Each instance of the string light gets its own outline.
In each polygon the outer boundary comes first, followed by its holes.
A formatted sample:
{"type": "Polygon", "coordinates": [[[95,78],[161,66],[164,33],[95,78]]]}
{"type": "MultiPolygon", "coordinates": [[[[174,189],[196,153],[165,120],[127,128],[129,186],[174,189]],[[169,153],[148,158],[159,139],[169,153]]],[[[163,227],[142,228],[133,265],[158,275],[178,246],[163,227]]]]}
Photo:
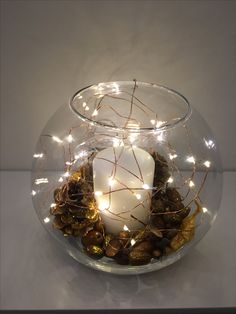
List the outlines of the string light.
{"type": "Polygon", "coordinates": [[[34,190],[33,189],[31,193],[33,197],[35,194],[36,196],[36,191],[34,190]]]}
{"type": "Polygon", "coordinates": [[[65,177],[69,177],[70,175],[71,174],[67,171],[62,175],[65,177]]]}
{"type": "Polygon", "coordinates": [[[53,208],[55,208],[57,204],[55,203],[51,203],[50,207],[53,208]]]}
{"type": "Polygon", "coordinates": [[[207,168],[209,168],[211,164],[211,162],[209,161],[205,161],[204,164],[207,168]]]}
{"type": "Polygon", "coordinates": [[[38,153],[40,154],[34,154],[33,157],[36,158],[42,158],[44,154],[42,153],[38,153]]]}
{"type": "Polygon", "coordinates": [[[202,209],[203,213],[207,213],[208,211],[209,210],[205,207],[202,207],[202,209]]]}
{"type": "Polygon", "coordinates": [[[191,163],[195,164],[195,158],[192,156],[189,157],[188,156],[186,160],[191,163]]]}
{"type": "Polygon", "coordinates": [[[44,222],[47,223],[50,221],[49,217],[45,217],[47,218],[44,218],[44,222]]]}
{"type": "Polygon", "coordinates": [[[99,110],[95,109],[92,114],[92,116],[97,116],[98,115],[98,111],[99,110]]]}
{"type": "Polygon", "coordinates": [[[66,161],[66,163],[65,164],[69,166],[73,164],[73,162],[66,161]]]}
{"type": "Polygon", "coordinates": [[[169,183],[173,183],[174,179],[171,177],[170,176],[167,182],[169,183]]]}
{"type": "Polygon", "coordinates": [[[85,109],[87,112],[89,110],[89,106],[86,106],[85,109]]]}
{"type": "Polygon", "coordinates": [[[93,193],[97,196],[99,196],[103,195],[103,192],[101,191],[95,191],[95,193],[93,193]]]}
{"type": "Polygon", "coordinates": [[[46,178],[40,178],[35,180],[35,184],[37,185],[45,183],[48,183],[48,179],[46,178]]]}
{"type": "Polygon", "coordinates": [[[128,225],[124,225],[123,230],[126,231],[130,231],[128,227],[126,226],[128,225]]]}
{"type": "Polygon", "coordinates": [[[176,154],[169,154],[169,158],[172,160],[176,158],[177,158],[178,155],[176,154]]]}
{"type": "Polygon", "coordinates": [[[136,197],[139,201],[141,199],[141,195],[139,194],[135,194],[136,197]]]}
{"type": "Polygon", "coordinates": [[[207,147],[210,149],[215,147],[215,142],[214,144],[213,140],[208,140],[204,139],[204,141],[207,147]]]}
{"type": "Polygon", "coordinates": [[[63,182],[63,178],[61,176],[58,181],[59,182],[63,182]]]}
{"type": "Polygon", "coordinates": [[[134,239],[131,239],[131,246],[133,246],[136,242],[134,239]]]}
{"type": "Polygon", "coordinates": [[[70,143],[74,141],[74,140],[71,134],[69,134],[67,138],[67,141],[70,143]]]}
{"type": "Polygon", "coordinates": [[[56,136],[52,136],[52,138],[55,142],[60,143],[64,142],[59,138],[56,136]]]}
{"type": "Polygon", "coordinates": [[[109,208],[109,202],[105,200],[103,200],[99,205],[99,207],[98,205],[99,210],[104,211],[109,208]]]}
{"type": "Polygon", "coordinates": [[[195,185],[193,181],[191,179],[189,182],[189,187],[194,187],[195,185]]]}
{"type": "Polygon", "coordinates": [[[142,188],[143,186],[143,189],[147,189],[145,190],[150,189],[150,186],[148,184],[143,184],[142,188]]]}
{"type": "Polygon", "coordinates": [[[85,108],[87,106],[86,102],[83,102],[82,106],[85,108]]]}

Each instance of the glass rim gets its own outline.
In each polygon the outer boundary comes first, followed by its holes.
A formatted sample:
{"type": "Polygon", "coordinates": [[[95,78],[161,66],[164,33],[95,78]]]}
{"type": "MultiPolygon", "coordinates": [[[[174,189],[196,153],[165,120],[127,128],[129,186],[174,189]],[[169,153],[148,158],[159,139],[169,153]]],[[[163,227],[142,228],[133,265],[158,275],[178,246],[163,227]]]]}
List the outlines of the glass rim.
{"type": "Polygon", "coordinates": [[[136,133],[143,132],[159,132],[174,128],[178,125],[187,121],[191,115],[192,109],[188,99],[179,92],[173,89],[160,84],[144,82],[142,81],[133,80],[133,81],[118,81],[100,82],[96,84],[92,84],[85,87],[75,92],[69,101],[69,106],[73,113],[74,113],[82,119],[82,120],[91,124],[94,126],[102,127],[108,129],[119,132],[132,132],[136,133]],[[150,127],[122,127],[112,126],[103,122],[100,122],[87,117],[78,110],[74,105],[74,101],[78,95],[93,87],[104,84],[125,84],[129,85],[134,84],[134,82],[138,83],[140,85],[147,86],[160,89],[168,93],[176,96],[180,98],[186,106],[186,110],[182,117],[176,119],[176,120],[157,127],[158,126],[150,127]]]}

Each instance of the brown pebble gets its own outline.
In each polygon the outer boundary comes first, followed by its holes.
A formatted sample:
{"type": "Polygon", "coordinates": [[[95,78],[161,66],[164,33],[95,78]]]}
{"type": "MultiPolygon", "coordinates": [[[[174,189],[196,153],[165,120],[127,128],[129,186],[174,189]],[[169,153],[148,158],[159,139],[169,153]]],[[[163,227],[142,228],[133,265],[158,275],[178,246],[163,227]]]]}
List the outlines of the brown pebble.
{"type": "Polygon", "coordinates": [[[124,246],[126,246],[130,238],[130,234],[129,231],[121,231],[118,236],[119,239],[123,245],[124,246]]]}
{"type": "Polygon", "coordinates": [[[62,216],[59,215],[55,216],[55,217],[53,221],[53,227],[57,229],[61,229],[65,227],[65,222],[64,224],[61,220],[61,217],[62,216]]]}
{"type": "Polygon", "coordinates": [[[164,223],[174,224],[172,225],[180,224],[182,221],[182,219],[179,214],[175,213],[171,213],[170,211],[170,213],[163,215],[163,220],[166,222],[164,223]]]}
{"type": "Polygon", "coordinates": [[[109,257],[113,257],[118,253],[121,248],[121,244],[119,240],[115,239],[112,239],[108,244],[106,248],[105,254],[109,257]]]}
{"type": "Polygon", "coordinates": [[[137,250],[133,249],[129,254],[129,260],[131,265],[136,266],[148,264],[151,260],[151,254],[147,252],[137,250]]]}
{"type": "Polygon", "coordinates": [[[93,231],[95,230],[89,232],[84,236],[83,236],[81,240],[82,244],[86,247],[90,245],[99,245],[103,243],[103,237],[101,233],[97,231],[93,231]]]}
{"type": "Polygon", "coordinates": [[[64,233],[67,235],[73,235],[73,228],[72,230],[71,226],[66,226],[64,229],[64,233]]]}
{"type": "Polygon", "coordinates": [[[129,250],[127,249],[123,249],[121,250],[116,254],[115,259],[118,264],[123,265],[128,265],[129,263],[129,250]]]}
{"type": "Polygon", "coordinates": [[[104,232],[104,227],[101,221],[102,220],[98,220],[95,224],[94,229],[99,232],[103,234],[104,232]]]}
{"type": "Polygon", "coordinates": [[[176,235],[178,232],[178,230],[176,229],[171,230],[165,231],[164,236],[169,239],[171,239],[176,236],[176,235]]]}
{"type": "Polygon", "coordinates": [[[90,245],[86,247],[86,250],[87,254],[94,258],[100,258],[102,257],[104,252],[102,248],[99,246],[94,245],[90,245]]]}
{"type": "Polygon", "coordinates": [[[133,247],[133,250],[137,250],[145,252],[149,252],[150,253],[153,249],[153,244],[152,246],[151,242],[147,241],[144,241],[139,243],[133,247]]]}
{"type": "Polygon", "coordinates": [[[72,224],[74,221],[74,219],[72,215],[68,215],[64,214],[62,215],[61,216],[61,221],[66,224],[72,224]]]}
{"type": "Polygon", "coordinates": [[[167,188],[166,191],[167,198],[172,202],[180,202],[181,200],[181,196],[178,191],[174,188],[167,188]]]}
{"type": "Polygon", "coordinates": [[[153,257],[158,258],[162,255],[162,254],[161,250],[157,249],[155,249],[155,251],[154,249],[152,253],[153,257]]]}
{"type": "Polygon", "coordinates": [[[160,216],[155,215],[152,219],[152,225],[153,225],[159,229],[161,229],[165,228],[165,224],[163,220],[160,216]]]}

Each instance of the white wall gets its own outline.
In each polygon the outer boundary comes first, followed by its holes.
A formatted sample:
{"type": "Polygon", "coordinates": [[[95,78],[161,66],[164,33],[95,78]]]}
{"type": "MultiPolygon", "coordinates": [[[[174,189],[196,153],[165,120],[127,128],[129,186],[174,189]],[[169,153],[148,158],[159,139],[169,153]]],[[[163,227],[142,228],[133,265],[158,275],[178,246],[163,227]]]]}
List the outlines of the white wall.
{"type": "Polygon", "coordinates": [[[84,1],[10,1],[1,1],[1,169],[30,169],[35,143],[49,116],[77,90],[87,85],[101,81],[134,79],[164,84],[183,93],[189,100],[205,117],[219,141],[224,169],[236,169],[236,148],[235,144],[236,122],[236,1],[84,1]]]}

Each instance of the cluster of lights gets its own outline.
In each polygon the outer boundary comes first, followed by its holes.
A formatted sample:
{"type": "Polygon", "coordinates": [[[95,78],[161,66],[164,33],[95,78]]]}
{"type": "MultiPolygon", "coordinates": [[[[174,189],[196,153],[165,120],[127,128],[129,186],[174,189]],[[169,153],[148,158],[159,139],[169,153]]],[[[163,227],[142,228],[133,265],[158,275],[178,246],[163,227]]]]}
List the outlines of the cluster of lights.
{"type": "Polygon", "coordinates": [[[205,145],[210,149],[215,147],[215,142],[214,144],[213,140],[208,140],[204,139],[205,145]]]}

